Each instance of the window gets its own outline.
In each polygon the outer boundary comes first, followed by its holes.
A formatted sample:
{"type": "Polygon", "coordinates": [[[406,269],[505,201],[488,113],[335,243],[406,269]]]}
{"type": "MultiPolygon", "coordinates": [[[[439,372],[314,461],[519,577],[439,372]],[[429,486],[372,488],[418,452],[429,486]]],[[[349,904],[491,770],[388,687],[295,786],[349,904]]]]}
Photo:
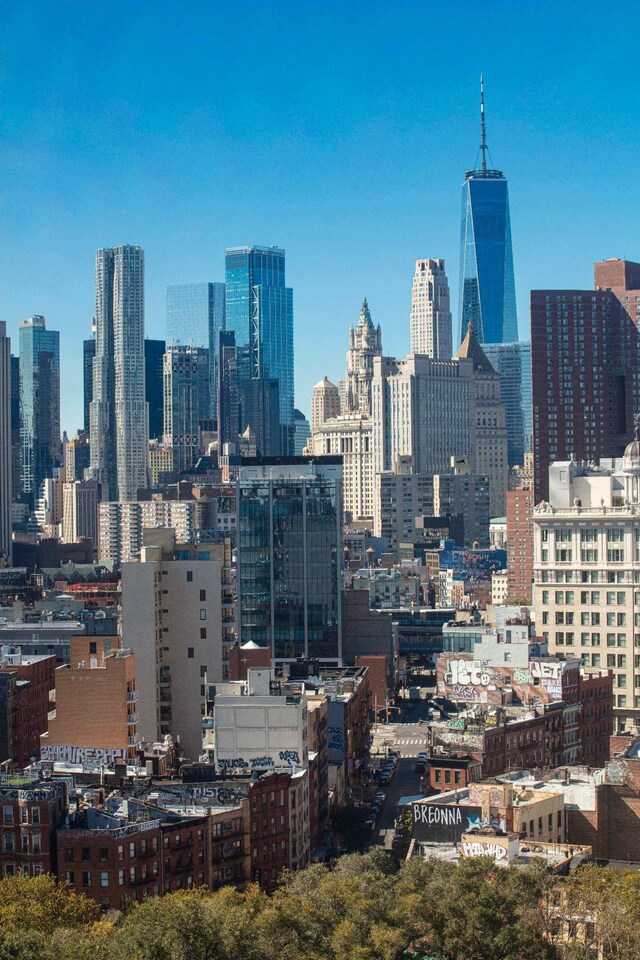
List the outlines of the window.
{"type": "Polygon", "coordinates": [[[82,856],[81,858],[83,863],[87,863],[90,862],[90,848],[84,847],[82,849],[82,856]]]}
{"type": "Polygon", "coordinates": [[[97,654],[97,642],[93,641],[90,641],[89,648],[89,653],[92,654],[97,654]]]}
{"type": "Polygon", "coordinates": [[[193,580],[193,571],[187,571],[186,576],[187,582],[192,582],[193,580]]]}
{"type": "Polygon", "coordinates": [[[118,884],[119,886],[123,886],[125,881],[124,879],[125,875],[124,874],[124,869],[123,871],[122,869],[118,871],[118,884]]]}
{"type": "Polygon", "coordinates": [[[33,834],[32,839],[32,852],[35,854],[39,854],[42,852],[41,839],[41,833],[36,833],[38,834],[33,834]]]}
{"type": "Polygon", "coordinates": [[[200,612],[199,616],[201,621],[205,621],[207,619],[206,614],[206,609],[204,608],[200,608],[200,612]]]}
{"type": "Polygon", "coordinates": [[[13,816],[13,807],[6,804],[3,808],[3,824],[13,824],[14,817],[13,816]]]}
{"type": "Polygon", "coordinates": [[[67,871],[65,875],[65,879],[67,883],[71,886],[75,885],[75,875],[74,871],[67,871]]]}
{"type": "Polygon", "coordinates": [[[122,845],[118,845],[117,853],[118,855],[118,860],[121,861],[124,859],[124,846],[122,845]]]}
{"type": "Polygon", "coordinates": [[[2,848],[4,853],[10,853],[14,852],[15,848],[15,842],[13,834],[5,834],[3,837],[3,844],[2,848]]]}
{"type": "Polygon", "coordinates": [[[200,602],[206,602],[206,591],[205,589],[201,589],[199,593],[200,602]]]}
{"type": "Polygon", "coordinates": [[[194,648],[192,647],[188,647],[188,651],[187,652],[189,660],[194,658],[194,648]]]}
{"type": "Polygon", "coordinates": [[[74,858],[73,853],[73,848],[64,848],[64,861],[67,863],[73,863],[74,858]]]}
{"type": "Polygon", "coordinates": [[[82,871],[82,887],[85,888],[91,887],[91,871],[82,871]]]}
{"type": "Polygon", "coordinates": [[[104,847],[101,847],[99,856],[100,862],[108,862],[109,859],[108,854],[108,848],[104,847]]]}
{"type": "Polygon", "coordinates": [[[205,640],[207,636],[207,632],[205,627],[201,627],[203,628],[200,628],[200,638],[205,640]]]}
{"type": "Polygon", "coordinates": [[[136,849],[135,842],[130,842],[129,847],[129,855],[131,858],[135,857],[136,851],[136,849]]]}
{"type": "Polygon", "coordinates": [[[109,875],[108,871],[100,872],[100,886],[103,888],[108,888],[109,884],[109,875]]]}

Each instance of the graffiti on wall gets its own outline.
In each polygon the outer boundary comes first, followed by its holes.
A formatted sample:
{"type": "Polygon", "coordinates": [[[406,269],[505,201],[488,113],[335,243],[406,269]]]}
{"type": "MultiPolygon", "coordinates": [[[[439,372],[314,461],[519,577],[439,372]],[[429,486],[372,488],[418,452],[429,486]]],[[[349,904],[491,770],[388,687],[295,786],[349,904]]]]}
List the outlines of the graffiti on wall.
{"type": "Polygon", "coordinates": [[[92,762],[98,765],[105,764],[112,764],[124,761],[126,757],[125,750],[117,748],[93,748],[62,745],[44,744],[41,748],[41,759],[48,761],[61,761],[76,764],[85,764],[92,762]]]}
{"type": "Polygon", "coordinates": [[[461,845],[462,855],[469,857],[473,857],[490,856],[496,861],[508,860],[508,848],[494,842],[479,840],[477,841],[463,841],[461,845]]]}

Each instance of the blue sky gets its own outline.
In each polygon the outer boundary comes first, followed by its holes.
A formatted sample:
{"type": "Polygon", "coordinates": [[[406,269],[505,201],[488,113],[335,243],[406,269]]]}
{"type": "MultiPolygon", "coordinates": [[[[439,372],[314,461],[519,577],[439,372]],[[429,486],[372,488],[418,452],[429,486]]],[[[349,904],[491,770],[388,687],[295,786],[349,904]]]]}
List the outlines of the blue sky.
{"type": "Polygon", "coordinates": [[[146,251],[146,328],[149,336],[164,335],[166,284],[223,279],[223,248],[244,243],[279,244],[287,251],[287,281],[294,289],[296,340],[296,405],[308,413],[310,389],[325,374],[336,381],[343,374],[348,325],[356,320],[364,293],[382,330],[385,353],[407,353],[411,283],[415,258],[443,256],[457,308],[460,185],[478,150],[478,74],[485,73],[489,145],[494,162],[509,178],[520,332],[526,336],[530,288],[592,285],[592,261],[616,255],[640,260],[637,225],[640,122],[637,59],[640,29],[636,3],[617,2],[614,23],[596,2],[415,2],[267,0],[263,2],[179,0],[0,0],[0,312],[17,344],[18,322],[38,312],[61,333],[63,426],[71,431],[81,424],[81,346],[94,312],[94,253],[99,246],[139,242],[146,251]]]}

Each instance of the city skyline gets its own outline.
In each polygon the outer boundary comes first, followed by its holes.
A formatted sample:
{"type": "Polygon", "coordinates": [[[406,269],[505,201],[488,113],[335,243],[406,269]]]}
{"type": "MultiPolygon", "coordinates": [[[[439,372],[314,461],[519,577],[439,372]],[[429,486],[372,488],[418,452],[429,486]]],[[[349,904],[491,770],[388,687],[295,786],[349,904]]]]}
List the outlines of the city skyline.
{"type": "Polygon", "coordinates": [[[389,14],[376,2],[365,11],[332,3],[308,17],[277,2],[275,18],[258,11],[257,40],[238,42],[228,12],[218,5],[190,4],[184,19],[184,37],[175,37],[175,12],[166,4],[139,4],[118,39],[110,36],[104,7],[75,5],[52,10],[51,5],[2,5],[4,72],[0,79],[8,105],[2,171],[12,186],[0,235],[0,256],[13,267],[0,281],[0,312],[15,343],[19,321],[41,312],[62,336],[63,427],[72,432],[79,426],[81,340],[91,335],[93,254],[96,248],[134,242],[147,250],[147,335],[163,336],[165,289],[170,284],[221,281],[225,247],[240,243],[277,244],[287,250],[288,278],[296,296],[296,405],[308,414],[312,387],[324,374],[335,381],[342,365],[334,350],[365,294],[395,356],[407,353],[413,265],[418,257],[444,258],[452,292],[452,315],[458,317],[459,187],[477,152],[477,83],[483,70],[490,109],[490,147],[509,178],[520,339],[527,338],[529,289],[589,285],[588,263],[611,256],[634,256],[633,217],[627,206],[633,187],[638,124],[628,97],[612,100],[610,90],[632,88],[631,60],[622,55],[634,36],[607,42],[585,75],[585,54],[591,47],[591,27],[582,26],[570,51],[563,49],[562,33],[574,29],[576,4],[567,3],[551,18],[497,4],[488,10],[466,2],[454,5],[438,59],[427,66],[418,55],[409,5],[400,4],[393,12],[393,45],[388,46],[389,14]],[[223,78],[240,65],[247,43],[255,46],[256,75],[231,88],[223,78]],[[26,44],[42,65],[50,90],[43,101],[39,78],[28,74],[21,52],[26,44]],[[298,54],[272,57],[282,28],[299,33],[298,54]],[[133,46],[139,55],[140,73],[127,73],[133,46]],[[300,51],[308,53],[306,75],[300,75],[300,51]],[[311,338],[320,325],[327,333],[318,344],[311,338]],[[541,68],[538,50],[550,52],[541,68]],[[313,270],[306,256],[313,242],[313,270]]]}

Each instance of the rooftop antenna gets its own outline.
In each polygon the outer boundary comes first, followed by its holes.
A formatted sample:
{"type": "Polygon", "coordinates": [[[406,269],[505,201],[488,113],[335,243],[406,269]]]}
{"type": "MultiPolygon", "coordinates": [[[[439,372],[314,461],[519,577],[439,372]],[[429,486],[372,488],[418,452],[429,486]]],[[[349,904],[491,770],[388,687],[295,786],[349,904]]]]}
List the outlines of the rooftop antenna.
{"type": "Polygon", "coordinates": [[[485,109],[484,100],[484,85],[483,76],[481,73],[480,82],[480,108],[481,130],[481,141],[480,148],[482,155],[482,171],[484,175],[487,169],[486,156],[487,147],[486,138],[485,109]]]}

